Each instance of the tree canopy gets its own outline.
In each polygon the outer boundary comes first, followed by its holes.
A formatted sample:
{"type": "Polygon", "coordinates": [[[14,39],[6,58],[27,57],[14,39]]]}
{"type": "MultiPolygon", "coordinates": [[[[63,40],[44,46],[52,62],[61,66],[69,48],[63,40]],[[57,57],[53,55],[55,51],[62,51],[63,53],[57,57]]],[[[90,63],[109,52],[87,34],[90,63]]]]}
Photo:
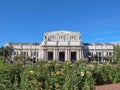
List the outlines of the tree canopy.
{"type": "Polygon", "coordinates": [[[115,63],[116,63],[120,64],[120,45],[118,44],[114,46],[114,59],[115,63]]]}
{"type": "Polygon", "coordinates": [[[3,45],[0,49],[0,55],[5,62],[5,59],[7,59],[11,58],[11,54],[12,56],[13,49],[7,46],[3,47],[3,45]]]}

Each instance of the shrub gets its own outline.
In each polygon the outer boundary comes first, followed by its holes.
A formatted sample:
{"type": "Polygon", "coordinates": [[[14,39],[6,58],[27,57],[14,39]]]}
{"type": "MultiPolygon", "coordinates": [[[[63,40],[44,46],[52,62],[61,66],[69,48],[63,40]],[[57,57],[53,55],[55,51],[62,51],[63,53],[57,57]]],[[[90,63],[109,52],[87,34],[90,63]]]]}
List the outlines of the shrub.
{"type": "Polygon", "coordinates": [[[8,89],[12,89],[19,88],[21,83],[21,76],[23,68],[22,67],[20,64],[12,64],[14,65],[0,63],[0,90],[8,89]]]}
{"type": "Polygon", "coordinates": [[[78,62],[71,63],[70,61],[64,62],[58,62],[52,61],[46,62],[42,61],[33,65],[29,64],[31,65],[22,66],[24,65],[20,62],[18,62],[14,64],[7,64],[0,63],[0,90],[14,90],[18,89],[25,90],[63,90],[94,90],[94,85],[108,84],[111,83],[119,83],[120,81],[120,66],[113,67],[108,63],[97,65],[97,63],[89,64],[85,62],[84,63],[78,62]]]}

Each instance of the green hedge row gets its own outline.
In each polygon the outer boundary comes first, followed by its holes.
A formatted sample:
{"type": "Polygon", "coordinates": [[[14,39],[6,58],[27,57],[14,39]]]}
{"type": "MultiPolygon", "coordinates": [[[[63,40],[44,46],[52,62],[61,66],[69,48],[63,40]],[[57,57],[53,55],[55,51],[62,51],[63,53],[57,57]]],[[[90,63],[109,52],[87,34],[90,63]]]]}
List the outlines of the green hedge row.
{"type": "Polygon", "coordinates": [[[94,90],[94,86],[97,85],[112,83],[119,83],[120,81],[120,66],[113,67],[113,65],[111,65],[108,63],[97,65],[96,63],[90,64],[78,62],[72,63],[68,61],[69,62],[44,62],[40,61],[42,62],[37,62],[37,63],[33,65],[29,65],[29,64],[25,66],[20,62],[16,62],[15,64],[8,64],[0,63],[0,90],[94,90]]]}

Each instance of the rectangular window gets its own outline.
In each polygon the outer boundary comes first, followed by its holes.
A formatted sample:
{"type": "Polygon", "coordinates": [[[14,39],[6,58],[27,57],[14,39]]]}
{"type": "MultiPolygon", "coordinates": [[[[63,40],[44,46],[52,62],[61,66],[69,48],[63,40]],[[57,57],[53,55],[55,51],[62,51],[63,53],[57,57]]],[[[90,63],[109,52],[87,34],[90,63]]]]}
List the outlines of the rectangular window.
{"type": "Polygon", "coordinates": [[[36,56],[36,52],[34,52],[34,56],[36,56]]]}
{"type": "Polygon", "coordinates": [[[96,52],[97,57],[98,56],[98,52],[96,52]]]}
{"type": "Polygon", "coordinates": [[[99,57],[101,57],[101,52],[99,52],[99,57]]]}
{"type": "Polygon", "coordinates": [[[14,52],[14,55],[16,55],[16,52],[14,52]]]}
{"type": "Polygon", "coordinates": [[[113,53],[109,52],[109,56],[112,56],[112,54],[113,53]]]}

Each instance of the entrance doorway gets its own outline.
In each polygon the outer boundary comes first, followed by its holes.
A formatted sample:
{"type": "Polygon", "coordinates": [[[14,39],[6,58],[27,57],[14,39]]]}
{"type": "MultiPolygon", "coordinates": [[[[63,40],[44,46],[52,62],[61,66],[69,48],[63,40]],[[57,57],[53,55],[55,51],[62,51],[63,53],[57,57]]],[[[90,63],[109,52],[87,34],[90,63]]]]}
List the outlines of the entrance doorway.
{"type": "Polygon", "coordinates": [[[71,52],[71,61],[75,61],[76,59],[76,52],[71,52]]]}
{"type": "Polygon", "coordinates": [[[48,52],[48,60],[53,60],[53,52],[48,52]]]}
{"type": "Polygon", "coordinates": [[[59,61],[65,61],[65,52],[59,52],[59,61]]]}

